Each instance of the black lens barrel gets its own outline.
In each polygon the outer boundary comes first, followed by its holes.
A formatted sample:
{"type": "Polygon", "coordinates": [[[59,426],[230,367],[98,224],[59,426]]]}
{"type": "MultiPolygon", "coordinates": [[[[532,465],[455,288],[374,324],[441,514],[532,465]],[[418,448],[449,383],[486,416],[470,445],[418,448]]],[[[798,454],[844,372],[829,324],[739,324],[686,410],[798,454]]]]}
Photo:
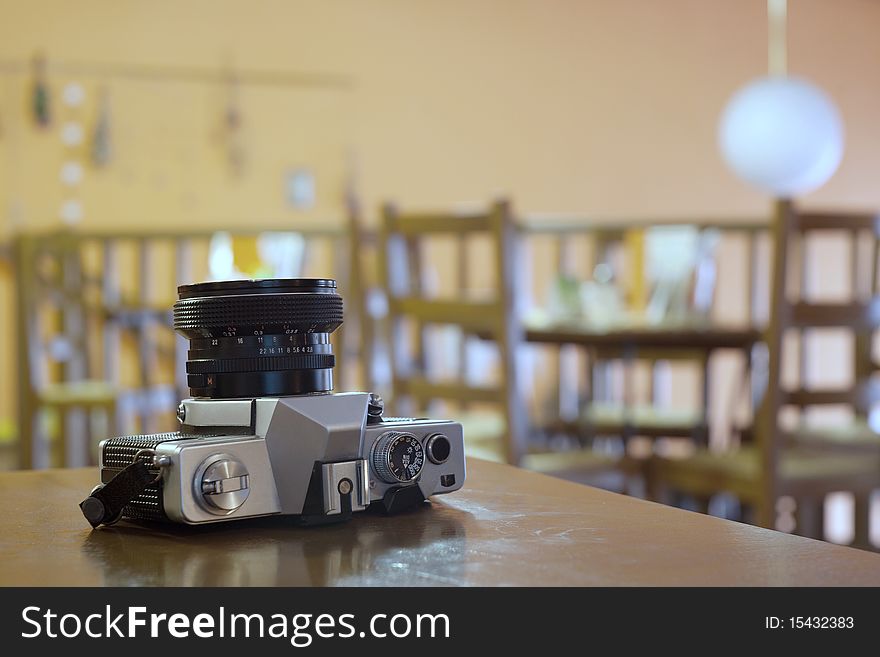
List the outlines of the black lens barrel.
{"type": "Polygon", "coordinates": [[[336,290],[336,282],[329,279],[266,279],[258,280],[212,282],[178,287],[179,300],[174,306],[174,328],[191,342],[186,368],[190,393],[193,397],[222,399],[226,398],[293,395],[332,391],[332,370],[336,362],[328,335],[342,324],[344,303],[336,290]]]}

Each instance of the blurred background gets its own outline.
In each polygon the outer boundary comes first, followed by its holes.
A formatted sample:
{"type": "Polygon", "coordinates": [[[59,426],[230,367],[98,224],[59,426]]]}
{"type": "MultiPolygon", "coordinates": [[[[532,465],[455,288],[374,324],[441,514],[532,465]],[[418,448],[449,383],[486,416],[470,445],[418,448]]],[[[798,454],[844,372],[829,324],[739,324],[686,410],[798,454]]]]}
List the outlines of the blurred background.
{"type": "Polygon", "coordinates": [[[176,403],[186,395],[186,343],[169,329],[177,284],[213,279],[305,276],[336,277],[346,302],[346,326],[336,336],[337,390],[375,389],[396,412],[445,414],[462,420],[472,454],[712,514],[875,550],[880,542],[880,440],[875,432],[875,348],[880,148],[880,42],[880,4],[872,0],[666,0],[484,0],[477,2],[198,0],[179,2],[0,0],[0,465],[6,469],[96,464],[98,441],[107,435],[174,430],[176,403]]]}

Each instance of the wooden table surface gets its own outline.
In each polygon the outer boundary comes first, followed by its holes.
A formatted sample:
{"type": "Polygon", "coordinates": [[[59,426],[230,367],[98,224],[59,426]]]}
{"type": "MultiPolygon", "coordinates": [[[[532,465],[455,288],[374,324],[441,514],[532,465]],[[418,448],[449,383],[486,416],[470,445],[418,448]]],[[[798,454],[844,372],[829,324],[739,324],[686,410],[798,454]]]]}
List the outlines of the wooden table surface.
{"type": "Polygon", "coordinates": [[[0,585],[394,585],[880,585],[880,555],[801,538],[666,507],[494,463],[470,459],[467,485],[459,492],[438,498],[429,506],[394,518],[362,513],[344,525],[298,529],[279,517],[202,527],[117,525],[92,532],[76,506],[97,480],[97,469],[53,470],[1,473],[0,487],[5,510],[0,515],[0,585]]]}
{"type": "Polygon", "coordinates": [[[612,326],[606,329],[576,322],[550,322],[527,323],[525,337],[527,342],[554,344],[573,344],[596,348],[639,349],[694,349],[708,351],[719,349],[747,349],[762,339],[759,328],[687,323],[651,325],[639,324],[612,326]]]}

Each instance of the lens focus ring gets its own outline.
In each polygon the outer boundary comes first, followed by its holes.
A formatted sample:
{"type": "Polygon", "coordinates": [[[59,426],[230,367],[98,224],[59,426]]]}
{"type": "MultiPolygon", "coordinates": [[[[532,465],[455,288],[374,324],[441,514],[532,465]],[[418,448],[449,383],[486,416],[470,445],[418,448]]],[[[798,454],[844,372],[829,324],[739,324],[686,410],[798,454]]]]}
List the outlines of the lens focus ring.
{"type": "Polygon", "coordinates": [[[182,299],[175,303],[173,309],[175,329],[188,334],[205,335],[213,333],[210,329],[246,328],[268,326],[288,326],[300,332],[329,332],[335,330],[343,322],[343,300],[338,294],[285,294],[271,295],[261,294],[252,296],[244,295],[182,299]]]}

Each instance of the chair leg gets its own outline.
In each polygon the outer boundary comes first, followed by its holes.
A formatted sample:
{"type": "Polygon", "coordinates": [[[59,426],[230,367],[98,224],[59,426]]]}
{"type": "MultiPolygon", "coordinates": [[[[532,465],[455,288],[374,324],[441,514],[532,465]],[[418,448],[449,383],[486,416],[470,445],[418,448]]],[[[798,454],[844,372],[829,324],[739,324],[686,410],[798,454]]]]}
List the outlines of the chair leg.
{"type": "Polygon", "coordinates": [[[626,495],[639,497],[643,499],[654,500],[652,487],[656,488],[657,484],[651,480],[649,462],[635,459],[624,456],[620,471],[623,478],[622,493],[626,495]]]}
{"type": "Polygon", "coordinates": [[[19,421],[18,433],[19,451],[19,467],[22,469],[33,469],[35,428],[36,420],[36,412],[34,408],[28,404],[23,404],[23,411],[20,416],[19,421]]]}
{"type": "Polygon", "coordinates": [[[691,496],[693,504],[693,510],[700,513],[705,514],[709,514],[709,505],[710,499],[708,496],[698,495],[691,496]]]}
{"type": "Polygon", "coordinates": [[[709,498],[705,496],[689,493],[687,493],[672,489],[668,494],[668,500],[664,500],[663,503],[681,509],[704,514],[708,514],[709,506],[709,498]]]}
{"type": "Polygon", "coordinates": [[[68,411],[62,407],[53,409],[56,416],[57,421],[53,423],[53,428],[57,429],[57,434],[49,436],[49,467],[56,468],[63,468],[66,464],[66,450],[68,431],[70,430],[69,421],[70,420],[68,411]]]}
{"type": "Polygon", "coordinates": [[[114,437],[118,435],[115,428],[115,413],[113,404],[104,404],[86,409],[87,424],[84,441],[82,446],[84,463],[89,466],[94,466],[98,464],[97,453],[97,447],[99,442],[104,439],[114,437]]]}
{"type": "Polygon", "coordinates": [[[801,536],[824,540],[824,496],[817,498],[811,497],[798,499],[796,509],[796,533],[801,536]]]}
{"type": "Polygon", "coordinates": [[[106,416],[106,429],[107,433],[106,438],[118,436],[120,435],[120,430],[118,424],[117,404],[114,402],[105,408],[106,416]]]}
{"type": "Polygon", "coordinates": [[[666,493],[652,463],[650,458],[642,468],[645,488],[645,497],[650,501],[661,503],[666,503],[666,493]]]}
{"type": "Polygon", "coordinates": [[[99,407],[87,409],[86,414],[87,421],[86,426],[85,439],[82,446],[82,454],[83,462],[88,466],[93,466],[97,464],[94,458],[94,446],[101,431],[105,432],[105,437],[109,437],[108,428],[109,411],[105,408],[99,407]],[[100,420],[96,420],[100,415],[100,420]]]}
{"type": "Polygon", "coordinates": [[[776,511],[775,506],[776,500],[767,498],[764,495],[754,504],[754,523],[762,527],[772,529],[776,529],[776,511]]]}
{"type": "Polygon", "coordinates": [[[859,548],[866,549],[872,549],[869,533],[870,509],[871,493],[856,493],[854,497],[854,537],[852,545],[859,548]]]}

